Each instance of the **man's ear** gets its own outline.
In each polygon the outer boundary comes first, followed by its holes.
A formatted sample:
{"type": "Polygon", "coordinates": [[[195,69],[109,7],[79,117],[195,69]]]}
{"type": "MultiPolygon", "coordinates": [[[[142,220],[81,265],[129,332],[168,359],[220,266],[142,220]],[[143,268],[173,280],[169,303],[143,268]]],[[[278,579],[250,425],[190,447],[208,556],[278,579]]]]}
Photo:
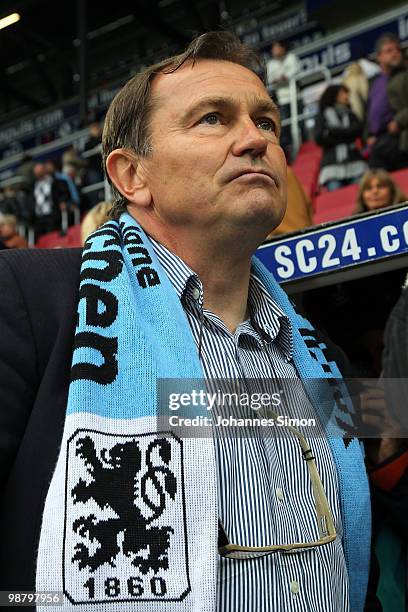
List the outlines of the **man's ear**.
{"type": "Polygon", "coordinates": [[[134,152],[127,149],[114,149],[108,156],[106,162],[106,169],[111,181],[128,202],[140,206],[145,207],[149,206],[152,200],[150,191],[146,184],[139,160],[137,156],[134,152]]]}

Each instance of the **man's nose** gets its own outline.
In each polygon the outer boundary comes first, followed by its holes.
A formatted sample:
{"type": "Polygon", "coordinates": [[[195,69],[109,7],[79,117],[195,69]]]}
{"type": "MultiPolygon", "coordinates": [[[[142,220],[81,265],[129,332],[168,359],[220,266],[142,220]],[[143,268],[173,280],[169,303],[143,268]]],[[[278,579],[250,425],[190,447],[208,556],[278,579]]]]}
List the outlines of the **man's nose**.
{"type": "Polygon", "coordinates": [[[268,144],[268,141],[262,133],[260,129],[254,124],[252,120],[248,119],[249,120],[242,121],[237,127],[234,141],[232,149],[232,153],[237,156],[241,156],[247,154],[254,158],[263,156],[266,152],[268,144]]]}

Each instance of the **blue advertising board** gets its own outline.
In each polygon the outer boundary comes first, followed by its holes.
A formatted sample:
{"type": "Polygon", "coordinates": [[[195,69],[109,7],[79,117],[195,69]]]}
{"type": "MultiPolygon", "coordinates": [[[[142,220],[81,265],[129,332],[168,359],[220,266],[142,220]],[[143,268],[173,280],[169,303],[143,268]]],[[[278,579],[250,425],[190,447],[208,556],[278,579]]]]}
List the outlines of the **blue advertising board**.
{"type": "Polygon", "coordinates": [[[314,21],[309,19],[306,10],[303,8],[294,10],[286,11],[278,16],[274,14],[270,17],[254,18],[254,17],[238,22],[233,28],[234,32],[239,36],[244,43],[257,48],[262,48],[266,45],[266,52],[270,53],[270,43],[274,40],[284,40],[289,41],[293,47],[304,45],[322,36],[324,32],[322,27],[314,21]]]}
{"type": "Polygon", "coordinates": [[[380,260],[408,252],[408,202],[401,206],[389,208],[381,212],[367,214],[349,219],[339,223],[321,226],[295,235],[280,238],[264,244],[258,248],[256,255],[274,275],[277,281],[282,283],[315,276],[333,271],[380,260]]]}
{"type": "Polygon", "coordinates": [[[385,32],[391,32],[397,35],[403,43],[408,40],[408,9],[406,5],[402,8],[379,17],[368,20],[336,35],[331,36],[330,39],[310,45],[297,51],[298,56],[303,70],[312,70],[322,66],[332,69],[367,56],[374,52],[376,40],[385,32]]]}

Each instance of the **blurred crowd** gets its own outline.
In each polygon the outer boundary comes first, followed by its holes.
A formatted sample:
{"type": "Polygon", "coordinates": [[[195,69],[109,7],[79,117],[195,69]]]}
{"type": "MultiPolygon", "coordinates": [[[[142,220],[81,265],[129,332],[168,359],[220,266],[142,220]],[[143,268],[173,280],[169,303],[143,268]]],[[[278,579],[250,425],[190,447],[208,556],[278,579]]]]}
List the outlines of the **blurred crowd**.
{"type": "MultiPolygon", "coordinates": [[[[381,168],[390,171],[408,167],[408,75],[407,64],[398,37],[392,33],[385,33],[377,41],[375,50],[376,63],[363,59],[348,66],[342,77],[328,86],[321,96],[314,134],[317,144],[323,148],[319,185],[331,191],[359,180],[367,168],[381,168]]],[[[271,58],[267,63],[267,75],[268,83],[275,95],[283,121],[290,116],[290,81],[301,73],[299,61],[294,53],[290,51],[286,43],[275,41],[271,47],[271,58]]],[[[290,140],[290,129],[286,125],[282,131],[281,144],[286,149],[290,140]]],[[[288,157],[291,152],[289,144],[288,157]]]]}
{"type": "MultiPolygon", "coordinates": [[[[375,50],[376,63],[364,58],[349,65],[341,76],[328,85],[321,95],[314,130],[314,140],[322,149],[317,189],[321,192],[336,190],[351,184],[360,184],[354,213],[391,205],[404,201],[406,197],[389,173],[408,167],[408,68],[399,39],[393,33],[385,33],[378,39],[375,50]]],[[[104,187],[94,189],[90,186],[101,185],[104,179],[101,164],[101,145],[102,123],[93,121],[89,126],[89,135],[81,154],[72,145],[58,158],[34,160],[28,154],[23,160],[13,180],[0,190],[0,247],[17,248],[25,245],[25,240],[10,239],[10,235],[27,235],[27,227],[32,230],[36,242],[41,235],[58,230],[63,236],[68,226],[78,222],[92,207],[105,198],[104,187]]],[[[278,105],[284,125],[281,134],[281,142],[290,163],[292,154],[290,119],[291,83],[301,72],[299,60],[284,41],[275,41],[271,47],[271,56],[266,64],[267,84],[278,105]]],[[[313,224],[313,214],[310,194],[305,192],[295,172],[288,170],[289,195],[287,212],[283,221],[269,236],[298,230],[313,224]]],[[[302,101],[298,99],[298,112],[302,112],[302,101]]],[[[302,136],[306,138],[306,133],[302,123],[302,136]]]]}
{"type": "Polygon", "coordinates": [[[100,200],[104,187],[84,193],[84,187],[100,184],[104,181],[101,158],[101,145],[102,125],[98,122],[94,122],[89,125],[89,135],[81,154],[72,146],[66,149],[60,157],[41,160],[34,160],[30,155],[26,155],[17,169],[13,180],[8,182],[0,191],[0,237],[4,248],[16,248],[17,242],[5,243],[4,232],[10,232],[12,226],[17,233],[27,233],[27,229],[33,229],[35,241],[41,236],[56,230],[65,233],[68,226],[78,222],[81,217],[100,200]]]}

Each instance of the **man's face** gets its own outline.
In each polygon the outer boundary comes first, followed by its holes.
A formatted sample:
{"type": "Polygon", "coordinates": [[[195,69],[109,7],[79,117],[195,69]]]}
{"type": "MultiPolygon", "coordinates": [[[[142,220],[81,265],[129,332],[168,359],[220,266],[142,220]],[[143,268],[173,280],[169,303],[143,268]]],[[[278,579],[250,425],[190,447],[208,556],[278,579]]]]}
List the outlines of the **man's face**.
{"type": "Polygon", "coordinates": [[[46,172],[45,169],[44,164],[40,163],[36,163],[34,167],[34,175],[37,180],[41,179],[45,176],[46,172]]]}
{"type": "Polygon", "coordinates": [[[271,48],[272,56],[275,59],[283,59],[286,53],[285,49],[284,45],[283,47],[280,43],[274,43],[271,48]]]}
{"type": "Polygon", "coordinates": [[[174,229],[178,226],[199,230],[204,238],[209,231],[217,231],[219,236],[229,236],[238,230],[260,234],[264,230],[266,235],[281,221],[286,205],[286,165],[284,153],[279,145],[279,114],[259,78],[245,67],[226,61],[200,60],[193,66],[188,64],[171,74],[161,74],[153,81],[152,92],[155,103],[150,122],[152,154],[141,160],[141,168],[152,197],[152,214],[161,222],[174,229]]]}
{"type": "Polygon", "coordinates": [[[91,123],[89,127],[89,132],[92,137],[97,138],[101,136],[101,128],[99,124],[97,123],[91,123]]]}
{"type": "Polygon", "coordinates": [[[397,42],[390,41],[383,44],[380,51],[377,56],[378,61],[380,66],[383,70],[391,70],[401,65],[402,59],[402,54],[400,46],[397,42]]]}

